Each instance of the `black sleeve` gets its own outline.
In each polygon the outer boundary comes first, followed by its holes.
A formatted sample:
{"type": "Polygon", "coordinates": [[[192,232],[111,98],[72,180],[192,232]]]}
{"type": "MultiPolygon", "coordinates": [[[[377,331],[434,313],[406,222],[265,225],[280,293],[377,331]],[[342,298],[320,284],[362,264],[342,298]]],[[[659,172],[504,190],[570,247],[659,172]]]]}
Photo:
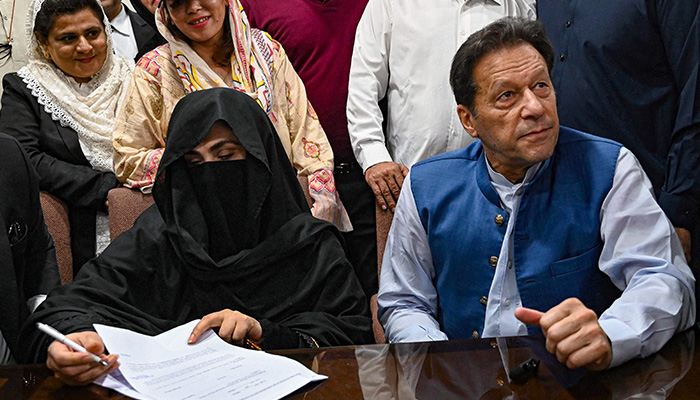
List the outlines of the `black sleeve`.
{"type": "Polygon", "coordinates": [[[26,204],[30,215],[34,217],[33,221],[28,221],[28,240],[25,252],[25,267],[24,292],[27,300],[35,295],[46,294],[52,289],[60,285],[60,279],[54,244],[44,221],[43,213],[40,202],[38,177],[26,156],[22,151],[19,145],[15,142],[18,152],[22,153],[23,169],[27,171],[29,197],[26,204]]]}
{"type": "Polygon", "coordinates": [[[260,322],[263,332],[263,336],[264,342],[262,346],[265,350],[287,349],[291,349],[308,347],[300,340],[300,336],[296,332],[289,328],[280,324],[275,323],[266,319],[261,319],[260,322]]]}
{"type": "Polygon", "coordinates": [[[346,258],[342,245],[329,230],[322,232],[314,247],[304,254],[313,254],[313,257],[303,257],[303,263],[313,262],[306,268],[309,272],[300,285],[289,298],[290,303],[301,303],[305,311],[293,314],[275,323],[264,320],[260,320],[263,331],[263,347],[268,350],[289,348],[322,347],[373,343],[373,336],[367,301],[354,270],[346,258]]]}
{"type": "Polygon", "coordinates": [[[17,357],[17,342],[20,325],[30,314],[31,310],[26,302],[34,296],[47,293],[60,285],[58,270],[53,243],[43,221],[36,176],[19,144],[13,138],[0,133],[0,226],[3,230],[0,234],[0,267],[2,273],[0,277],[0,326],[4,337],[11,352],[17,357]]]}
{"type": "MultiPolygon", "coordinates": [[[[0,110],[0,132],[6,133],[18,140],[27,154],[39,177],[39,187],[60,198],[72,206],[97,210],[104,210],[108,192],[119,184],[113,172],[101,172],[94,170],[88,165],[80,165],[75,162],[70,162],[49,154],[58,154],[59,151],[48,152],[41,140],[42,135],[48,135],[47,128],[41,124],[43,110],[19,76],[13,73],[5,75],[3,82],[2,108],[0,110]]],[[[54,124],[49,128],[54,129],[54,124]]]]}
{"type": "Polygon", "coordinates": [[[38,181],[36,174],[19,144],[9,136],[0,134],[0,155],[2,163],[1,168],[6,168],[0,180],[2,190],[7,192],[0,203],[5,203],[4,208],[10,218],[6,223],[12,224],[20,238],[15,244],[11,243],[15,272],[14,277],[8,276],[2,278],[14,281],[21,293],[21,301],[26,302],[29,298],[41,294],[46,294],[52,289],[60,285],[60,280],[53,241],[45,225],[39,196],[38,181]]]}
{"type": "Polygon", "coordinates": [[[674,226],[689,229],[696,223],[700,209],[700,150],[700,102],[700,22],[700,0],[671,1],[667,0],[656,0],[656,22],[663,41],[667,56],[667,61],[673,73],[679,97],[675,126],[667,127],[673,130],[670,149],[667,161],[665,182],[659,195],[659,203],[669,217],[674,226]]]}

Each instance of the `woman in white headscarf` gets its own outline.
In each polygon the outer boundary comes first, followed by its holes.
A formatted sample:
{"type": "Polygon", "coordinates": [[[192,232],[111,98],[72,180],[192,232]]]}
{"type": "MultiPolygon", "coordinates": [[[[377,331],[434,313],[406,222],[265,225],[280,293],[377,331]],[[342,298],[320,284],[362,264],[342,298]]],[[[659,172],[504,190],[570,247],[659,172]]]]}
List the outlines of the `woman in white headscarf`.
{"type": "Polygon", "coordinates": [[[148,191],[153,184],[164,148],[170,116],[177,102],[188,93],[215,87],[228,87],[244,92],[255,99],[271,120],[290,160],[300,176],[308,176],[310,194],[314,201],[312,212],[315,217],[330,221],[345,231],[351,230],[351,223],[336,191],[332,169],[334,165],[332,149],[313,109],[307,99],[304,85],[294,70],[281,45],[264,32],[249,27],[246,17],[238,0],[162,0],[156,12],[156,23],[161,34],[169,43],[148,53],[137,63],[124,105],[118,119],[114,134],[115,170],[118,177],[126,186],[148,191]]]}
{"type": "Polygon", "coordinates": [[[62,199],[68,204],[71,230],[71,244],[75,274],[83,263],[101,252],[109,242],[109,229],[106,215],[108,191],[119,184],[113,171],[111,137],[119,105],[124,96],[133,68],[126,60],[113,54],[111,32],[99,0],[34,0],[29,9],[27,33],[29,63],[16,73],[7,74],[3,80],[4,90],[0,112],[0,131],[14,136],[23,146],[40,177],[40,188],[62,199]]]}

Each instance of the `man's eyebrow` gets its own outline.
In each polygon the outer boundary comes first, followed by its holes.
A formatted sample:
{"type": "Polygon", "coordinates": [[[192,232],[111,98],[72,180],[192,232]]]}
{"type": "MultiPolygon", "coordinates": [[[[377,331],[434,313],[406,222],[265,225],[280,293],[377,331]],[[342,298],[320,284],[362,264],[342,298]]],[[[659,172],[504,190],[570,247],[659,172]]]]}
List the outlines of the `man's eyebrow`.
{"type": "Polygon", "coordinates": [[[483,93],[488,94],[492,94],[495,92],[499,92],[505,88],[508,88],[513,86],[513,80],[509,79],[500,79],[495,81],[489,86],[483,90],[483,93]]]}
{"type": "MultiPolygon", "coordinates": [[[[507,78],[502,78],[494,80],[490,86],[485,90],[485,94],[495,90],[500,90],[505,87],[508,87],[514,84],[515,79],[509,77],[507,78]]],[[[546,77],[550,77],[547,68],[537,68],[532,74],[532,78],[537,79],[535,80],[546,77]]]]}

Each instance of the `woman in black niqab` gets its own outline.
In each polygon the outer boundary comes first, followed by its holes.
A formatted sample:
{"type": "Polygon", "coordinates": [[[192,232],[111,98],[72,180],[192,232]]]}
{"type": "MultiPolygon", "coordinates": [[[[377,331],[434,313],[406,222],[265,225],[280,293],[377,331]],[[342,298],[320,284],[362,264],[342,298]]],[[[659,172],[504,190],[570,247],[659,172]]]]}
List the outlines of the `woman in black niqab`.
{"type": "Polygon", "coordinates": [[[167,142],[153,192],[156,204],[138,218],[133,228],[118,237],[102,255],[84,266],[73,282],[54,290],[23,328],[20,347],[26,351],[22,358],[24,362],[44,362],[50,340],[34,328],[36,322],[44,322],[65,333],[94,331],[93,322],[126,328],[145,334],[154,335],[190,321],[226,309],[234,310],[260,321],[264,349],[298,348],[312,346],[332,346],[367,343],[372,341],[371,322],[360,284],[344,254],[337,229],[331,224],[313,217],[292,167],[269,119],[251,96],[231,89],[219,88],[190,93],[178,103],[171,118],[167,142]],[[212,162],[191,166],[184,157],[204,140],[216,122],[226,124],[246,150],[245,160],[212,162]]]}
{"type": "Polygon", "coordinates": [[[155,200],[166,222],[168,238],[184,260],[193,260],[191,267],[197,269],[213,267],[207,259],[207,253],[219,267],[233,263],[247,254],[249,249],[253,248],[277,231],[292,218],[301,215],[298,219],[313,224],[306,199],[297,180],[296,175],[269,119],[261,110],[258,104],[248,96],[232,90],[218,89],[208,91],[203,96],[192,93],[179,102],[171,118],[165,151],[161,161],[153,192],[155,200]],[[191,167],[184,156],[204,141],[216,122],[222,122],[232,129],[236,137],[246,150],[246,160],[211,162],[191,167]],[[239,254],[231,259],[221,260],[223,255],[239,254]],[[224,241],[229,237],[238,239],[229,245],[224,241]],[[233,219],[244,224],[240,225],[225,222],[233,219]]]}

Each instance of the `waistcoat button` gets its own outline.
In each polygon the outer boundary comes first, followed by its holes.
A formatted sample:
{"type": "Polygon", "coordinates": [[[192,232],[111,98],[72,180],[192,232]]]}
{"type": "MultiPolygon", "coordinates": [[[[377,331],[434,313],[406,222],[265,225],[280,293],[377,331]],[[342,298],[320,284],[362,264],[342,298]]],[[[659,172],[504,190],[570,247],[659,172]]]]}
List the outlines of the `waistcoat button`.
{"type": "Polygon", "coordinates": [[[496,215],[494,219],[495,223],[499,226],[502,226],[504,222],[504,217],[502,215],[498,214],[499,215],[496,215]]]}

